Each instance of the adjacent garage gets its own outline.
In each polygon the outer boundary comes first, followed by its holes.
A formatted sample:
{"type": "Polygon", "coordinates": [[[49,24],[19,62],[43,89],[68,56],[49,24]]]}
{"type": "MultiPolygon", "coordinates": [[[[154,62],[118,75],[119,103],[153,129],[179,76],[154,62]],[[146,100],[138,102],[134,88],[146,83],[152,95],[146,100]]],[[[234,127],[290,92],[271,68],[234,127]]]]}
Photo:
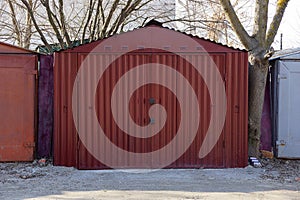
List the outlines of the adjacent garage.
{"type": "Polygon", "coordinates": [[[17,47],[3,43],[0,43],[0,108],[1,112],[0,117],[0,161],[32,161],[34,158],[35,141],[34,139],[36,127],[35,125],[36,113],[36,91],[37,63],[38,57],[36,53],[17,47]]]}
{"type": "Polygon", "coordinates": [[[300,128],[299,124],[300,118],[300,109],[298,105],[300,101],[300,90],[299,86],[300,82],[300,48],[294,49],[289,49],[276,52],[271,59],[272,68],[271,73],[272,80],[271,84],[272,88],[272,103],[273,107],[272,111],[273,137],[276,156],[280,158],[287,158],[300,159],[300,134],[299,130],[300,128]]]}

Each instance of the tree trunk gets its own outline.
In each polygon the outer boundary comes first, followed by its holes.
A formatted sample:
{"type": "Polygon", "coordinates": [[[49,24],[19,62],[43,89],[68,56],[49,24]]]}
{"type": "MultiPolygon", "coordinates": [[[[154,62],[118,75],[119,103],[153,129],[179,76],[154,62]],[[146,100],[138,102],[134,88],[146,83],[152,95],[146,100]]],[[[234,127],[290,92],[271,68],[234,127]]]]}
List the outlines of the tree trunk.
{"type": "Polygon", "coordinates": [[[267,59],[263,58],[263,56],[256,56],[250,52],[249,58],[251,65],[249,69],[249,103],[248,134],[248,152],[249,156],[259,157],[260,155],[259,146],[260,148],[261,125],[262,112],[265,93],[266,79],[267,77],[269,64],[267,59]]]}

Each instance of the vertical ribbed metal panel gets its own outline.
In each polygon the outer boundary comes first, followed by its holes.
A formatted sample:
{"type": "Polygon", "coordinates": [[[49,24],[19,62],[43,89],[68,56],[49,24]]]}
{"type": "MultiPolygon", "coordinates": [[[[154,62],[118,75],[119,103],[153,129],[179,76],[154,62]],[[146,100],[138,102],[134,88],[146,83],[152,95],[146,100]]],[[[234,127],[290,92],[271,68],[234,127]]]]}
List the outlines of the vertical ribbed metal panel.
{"type": "Polygon", "coordinates": [[[77,162],[76,153],[77,149],[76,147],[77,137],[77,133],[75,129],[74,122],[72,114],[72,90],[75,79],[77,72],[77,54],[67,53],[55,53],[54,76],[54,165],[73,166],[77,166],[77,162]]]}
{"type": "Polygon", "coordinates": [[[227,113],[225,126],[224,128],[226,132],[225,148],[226,152],[226,167],[239,167],[244,166],[248,163],[245,159],[248,155],[248,129],[247,125],[248,117],[248,66],[248,60],[247,53],[242,52],[240,53],[227,53],[226,62],[226,82],[227,104],[227,113]]]}
{"type": "MultiPolygon", "coordinates": [[[[183,85],[179,84],[177,76],[171,76],[163,71],[156,72],[141,70],[131,74],[128,80],[118,90],[127,90],[132,82],[129,80],[143,80],[151,76],[158,76],[171,82],[178,90],[184,98],[185,105],[180,105],[174,93],[164,86],[156,84],[147,84],[140,87],[132,93],[127,109],[122,106],[123,100],[130,97],[121,96],[117,99],[116,108],[119,114],[129,110],[130,116],[137,125],[144,126],[150,123],[150,119],[148,113],[153,100],[164,107],[167,113],[167,119],[163,128],[155,135],[149,138],[139,138],[126,134],[116,123],[111,110],[111,97],[116,85],[123,75],[138,66],[159,63],[173,68],[187,79],[195,92],[199,103],[200,117],[199,128],[196,136],[189,148],[174,162],[166,168],[191,168],[208,167],[212,168],[231,167],[243,167],[247,165],[247,111],[248,71],[247,53],[242,51],[223,48],[224,51],[209,52],[209,56],[197,53],[189,53],[178,55],[168,52],[150,49],[138,50],[124,55],[117,59],[114,53],[102,52],[90,54],[87,61],[89,66],[94,66],[85,78],[89,81],[88,86],[97,79],[96,74],[108,60],[114,60],[104,72],[98,83],[95,99],[95,105],[86,97],[94,94],[89,86],[79,91],[77,98],[88,107],[78,110],[81,114],[89,116],[89,109],[95,108],[99,124],[86,119],[81,121],[77,124],[84,132],[84,137],[89,138],[86,142],[93,148],[100,152],[107,151],[107,156],[117,155],[112,148],[109,152],[105,146],[98,146],[96,141],[91,136],[100,125],[111,142],[117,146],[129,152],[144,153],[159,150],[174,138],[179,126],[182,115],[182,106],[188,106],[192,103],[189,95],[183,85]],[[227,106],[226,120],[220,138],[210,153],[201,160],[198,156],[199,150],[202,144],[210,122],[212,104],[207,86],[202,77],[187,60],[193,61],[207,67],[212,67],[209,59],[213,60],[218,69],[226,87],[227,106]]],[[[103,169],[109,168],[96,159],[80,140],[76,131],[72,111],[72,91],[77,72],[89,52],[84,53],[84,48],[80,47],[78,51],[60,52],[55,55],[54,81],[55,89],[55,130],[54,161],[55,165],[74,166],[81,169],[103,169]]],[[[113,157],[123,164],[122,168],[128,168],[139,165],[135,161],[121,156],[113,157]]],[[[216,74],[211,74],[207,71],[205,75],[214,86],[217,79],[216,74]]],[[[207,47],[222,49],[218,45],[205,41],[207,47]]],[[[188,126],[184,131],[187,138],[192,137],[188,126]]],[[[189,117],[191,121],[196,117],[196,113],[191,112],[189,117]]],[[[162,119],[160,117],[153,122],[160,124],[162,119]]],[[[167,152],[161,151],[161,160],[167,152]]],[[[79,88],[80,81],[75,83],[75,88],[79,88]]],[[[184,141],[177,143],[182,146],[184,141]]],[[[199,39],[199,43],[204,42],[199,39]]],[[[176,149],[172,152],[176,154],[176,149]]],[[[221,100],[217,99],[216,103],[221,100]]]]}

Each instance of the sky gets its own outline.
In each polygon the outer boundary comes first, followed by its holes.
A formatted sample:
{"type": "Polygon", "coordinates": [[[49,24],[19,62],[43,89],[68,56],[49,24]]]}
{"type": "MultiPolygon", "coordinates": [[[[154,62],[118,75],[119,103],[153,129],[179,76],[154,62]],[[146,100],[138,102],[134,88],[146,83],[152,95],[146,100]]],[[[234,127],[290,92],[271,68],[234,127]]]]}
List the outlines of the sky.
{"type": "Polygon", "coordinates": [[[298,0],[290,0],[287,7],[281,24],[279,28],[278,33],[272,46],[277,50],[280,48],[280,35],[282,32],[283,36],[283,49],[300,47],[300,1],[298,0]]]}
{"type": "MultiPolygon", "coordinates": [[[[287,7],[281,24],[274,42],[272,45],[275,49],[275,50],[279,50],[280,48],[280,34],[283,34],[283,49],[300,47],[300,0],[290,0],[287,7]]],[[[254,9],[255,1],[253,0],[239,0],[242,2],[241,5],[244,5],[243,1],[249,2],[251,3],[245,4],[244,11],[245,9],[247,13],[247,17],[248,15],[250,20],[253,17],[254,13],[254,9]]],[[[269,23],[271,22],[276,8],[276,4],[277,0],[270,0],[269,15],[269,23]]],[[[252,29],[251,22],[247,22],[248,27],[246,27],[246,28],[250,33],[252,29]]],[[[156,0],[157,2],[162,3],[169,1],[170,0],[156,0]]],[[[70,1],[65,1],[68,2],[81,2],[81,0],[68,0],[70,1]]],[[[176,0],[171,0],[171,1],[175,1],[176,0]]],[[[185,0],[181,0],[179,1],[183,1],[185,0]]],[[[253,19],[252,22],[253,24],[253,19]]]]}
{"type": "MultiPolygon", "coordinates": [[[[272,45],[275,50],[280,50],[280,35],[283,34],[283,40],[282,44],[283,49],[300,47],[300,0],[290,0],[286,9],[280,26],[276,36],[272,45]]],[[[239,11],[239,17],[249,34],[251,35],[253,28],[255,9],[255,0],[239,0],[238,6],[234,8],[239,11]],[[243,17],[240,16],[242,14],[243,17]]],[[[272,22],[276,9],[277,0],[269,0],[268,25],[272,22]]],[[[176,0],[180,2],[190,1],[188,0],[176,0]]],[[[179,11],[177,14],[181,14],[179,11]]],[[[233,0],[230,2],[234,2],[233,0]]]]}

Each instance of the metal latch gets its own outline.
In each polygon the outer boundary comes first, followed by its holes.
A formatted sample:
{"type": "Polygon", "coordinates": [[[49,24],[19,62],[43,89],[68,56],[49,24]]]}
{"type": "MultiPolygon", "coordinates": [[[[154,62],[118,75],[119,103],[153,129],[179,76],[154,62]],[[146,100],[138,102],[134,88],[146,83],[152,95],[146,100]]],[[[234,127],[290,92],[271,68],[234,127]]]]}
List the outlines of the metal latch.
{"type": "Polygon", "coordinates": [[[149,98],[149,104],[152,105],[156,103],[155,98],[149,98]]]}
{"type": "Polygon", "coordinates": [[[29,70],[25,72],[27,73],[25,74],[34,75],[35,75],[36,80],[38,77],[38,70],[29,70]]]}
{"type": "Polygon", "coordinates": [[[27,69],[26,74],[37,75],[38,74],[38,70],[28,70],[27,69]]]}
{"type": "Polygon", "coordinates": [[[25,143],[22,145],[26,148],[35,148],[35,143],[33,142],[27,142],[29,143],[25,143]]]}
{"type": "Polygon", "coordinates": [[[276,141],[276,146],[285,146],[286,145],[286,141],[282,140],[278,141],[276,141]]]}
{"type": "Polygon", "coordinates": [[[285,74],[278,74],[278,79],[287,79],[287,75],[285,74]]]}
{"type": "Polygon", "coordinates": [[[150,118],[149,122],[150,120],[150,124],[154,124],[155,123],[155,119],[154,118],[150,118]]]}

